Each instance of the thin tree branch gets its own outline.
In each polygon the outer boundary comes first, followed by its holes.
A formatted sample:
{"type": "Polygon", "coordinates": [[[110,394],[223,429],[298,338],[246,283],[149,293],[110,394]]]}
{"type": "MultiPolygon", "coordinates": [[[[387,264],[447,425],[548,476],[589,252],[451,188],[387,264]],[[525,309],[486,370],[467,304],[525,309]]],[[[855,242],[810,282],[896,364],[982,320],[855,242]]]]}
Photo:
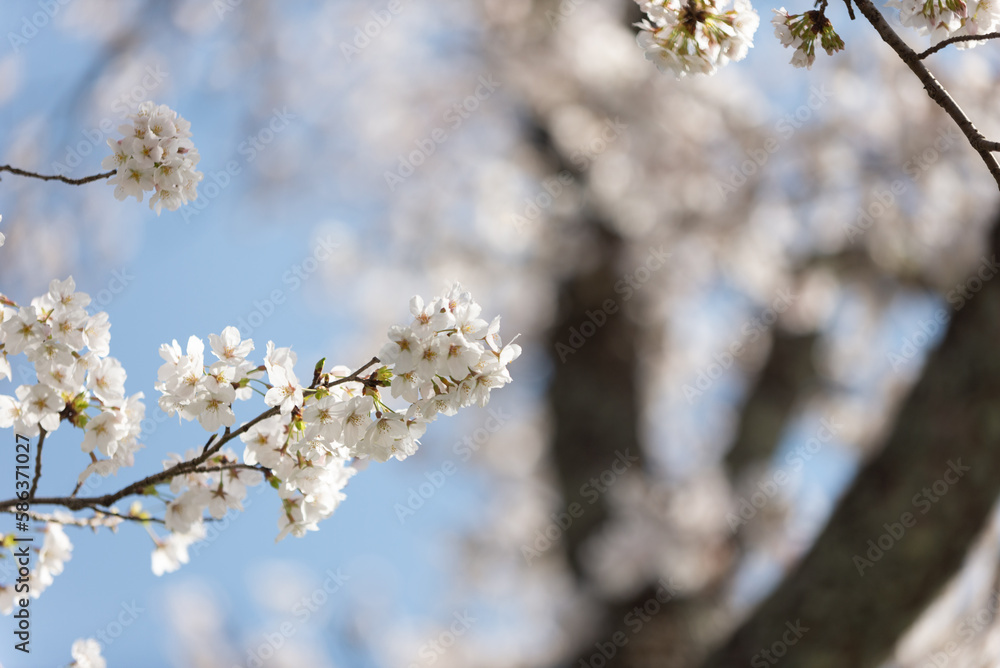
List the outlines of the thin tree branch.
{"type": "Polygon", "coordinates": [[[905,43],[888,23],[870,0],[853,0],[858,9],[873,26],[882,38],[899,56],[921,82],[931,99],[941,107],[958,125],[969,141],[970,145],[977,151],[1000,187],[1000,165],[990,151],[996,150],[997,143],[987,141],[952,97],[921,61],[920,56],[905,43]]]}
{"type": "Polygon", "coordinates": [[[80,185],[110,177],[116,174],[118,170],[112,170],[107,172],[84,177],[78,179],[74,179],[60,175],[43,175],[16,168],[8,165],[0,165],[0,172],[6,171],[18,175],[44,180],[56,180],[73,185],[80,185]]]}
{"type": "MultiPolygon", "coordinates": [[[[149,521],[159,523],[164,523],[163,519],[152,517],[144,519],[138,517],[122,515],[114,511],[104,510],[94,508],[95,515],[90,517],[62,517],[51,514],[47,514],[30,510],[25,513],[33,520],[43,522],[57,523],[67,526],[75,526],[96,528],[100,526],[108,526],[102,522],[102,516],[112,516],[123,520],[140,521],[149,521]]],[[[21,511],[7,509],[0,512],[13,514],[21,511]]]]}
{"type": "Polygon", "coordinates": [[[29,494],[29,498],[34,497],[37,489],[41,474],[42,464],[42,449],[47,432],[44,428],[40,428],[40,433],[37,448],[36,456],[35,471],[29,494]]]}
{"type": "Polygon", "coordinates": [[[331,387],[349,382],[360,382],[367,386],[371,386],[375,384],[367,379],[363,379],[358,376],[373,365],[380,363],[379,357],[373,357],[370,361],[351,374],[347,376],[325,384],[325,387],[331,387]]]}
{"type": "Polygon", "coordinates": [[[161,524],[165,524],[165,520],[160,518],[152,517],[143,518],[141,517],[129,515],[124,515],[112,510],[105,510],[97,508],[93,508],[94,512],[101,515],[105,515],[115,517],[124,520],[139,522],[153,522],[161,524]]]}
{"type": "MultiPolygon", "coordinates": [[[[88,507],[101,506],[108,507],[124,497],[143,493],[146,488],[171,480],[173,477],[194,472],[214,454],[218,452],[225,444],[244,433],[258,423],[279,413],[279,407],[272,407],[236,430],[220,438],[196,458],[179,463],[159,473],[151,475],[128,486],[117,492],[99,497],[75,498],[39,498],[30,500],[35,504],[50,504],[63,505],[72,510],[88,507]]],[[[0,509],[5,508],[8,502],[0,502],[0,509]]]]}
{"type": "Polygon", "coordinates": [[[949,45],[954,43],[970,41],[975,41],[1000,38],[1000,32],[995,32],[979,35],[966,35],[958,36],[946,39],[918,54],[917,58],[921,60],[943,49],[949,45]]]}
{"type": "Polygon", "coordinates": [[[238,463],[222,464],[224,465],[202,467],[189,471],[189,473],[206,473],[240,469],[251,470],[260,472],[266,474],[271,470],[261,465],[251,465],[236,462],[238,463]]]}

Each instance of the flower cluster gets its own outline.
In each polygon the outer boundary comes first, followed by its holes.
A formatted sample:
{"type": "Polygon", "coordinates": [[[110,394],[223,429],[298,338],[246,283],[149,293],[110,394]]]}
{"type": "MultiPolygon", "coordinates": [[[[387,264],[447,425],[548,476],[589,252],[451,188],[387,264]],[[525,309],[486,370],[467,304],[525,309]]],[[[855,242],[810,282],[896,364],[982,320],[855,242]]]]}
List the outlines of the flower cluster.
{"type": "Polygon", "coordinates": [[[500,345],[498,317],[491,324],[479,317],[482,308],[457,284],[447,294],[426,304],[419,296],[411,300],[412,323],[389,329],[389,341],[378,355],[384,366],[365,377],[356,376],[344,365],[325,370],[318,364],[311,385],[302,384],[294,368],[298,358],[291,349],[268,342],[263,365],[257,366],[246,358],[254,348],[252,340],[242,340],[233,326],[209,338],[215,361],[205,366],[203,341],[192,336],[183,352],[177,342],[160,347],[164,363],[159,372],[160,407],[169,414],[200,422],[209,432],[234,426],[233,401],[250,398],[254,381],[265,387],[264,401],[271,409],[237,430],[245,447],[242,464],[221,452],[216,466],[225,467],[226,475],[217,482],[199,472],[173,478],[172,491],[186,490],[169,503],[166,522],[175,542],[158,541],[154,569],[171,570],[184,561],[191,534],[202,532],[201,519],[206,508],[216,517],[239,504],[247,484],[259,482],[258,470],[265,474],[282,499],[278,541],[290,534],[300,536],[318,528],[318,522],[330,516],[344,498],[343,489],[356,470],[351,463],[357,459],[402,460],[416,452],[419,438],[438,414],[452,415],[462,406],[485,405],[492,390],[511,381],[506,366],[521,353],[517,344],[500,345]],[[397,409],[388,405],[380,390],[388,386],[391,397],[407,404],[397,409]]]}
{"type": "MultiPolygon", "coordinates": [[[[64,420],[84,431],[81,449],[90,455],[90,463],[79,478],[80,483],[93,473],[106,476],[134,463],[134,453],[142,447],[137,441],[144,412],[141,393],[126,398],[124,386],[126,375],[117,359],[109,356],[110,330],[107,313],[89,314],[86,309],[91,299],[86,293],[77,291],[72,276],[65,281],[53,280],[47,293],[32,300],[29,306],[21,307],[0,293],[0,378],[13,379],[9,356],[23,353],[34,366],[37,384],[17,386],[14,396],[0,395],[0,428],[13,428],[18,434],[33,437],[56,431],[64,420]]],[[[69,559],[72,546],[60,523],[73,518],[67,515],[46,524],[45,539],[32,574],[32,596],[38,596],[63,569],[63,563],[69,559]]],[[[14,588],[0,586],[0,611],[10,613],[14,588]]]]}
{"type": "Polygon", "coordinates": [[[72,645],[71,652],[74,662],[70,664],[70,668],[106,668],[106,660],[102,657],[100,643],[94,639],[89,638],[76,640],[72,645]]]}
{"type": "MultiPolygon", "coordinates": [[[[915,29],[920,35],[930,35],[932,40],[936,42],[952,37],[966,35],[979,35],[994,31],[1000,24],[1000,5],[994,0],[971,0],[967,3],[963,0],[888,0],[887,6],[897,8],[900,12],[900,20],[903,25],[915,29]]],[[[980,45],[979,41],[958,42],[957,48],[970,48],[980,45]]]]}
{"type": "Polygon", "coordinates": [[[119,130],[124,136],[119,140],[108,139],[113,154],[102,161],[103,168],[114,168],[118,171],[108,182],[116,185],[114,195],[119,201],[133,195],[141,203],[145,191],[154,191],[149,206],[159,214],[163,207],[173,211],[197,197],[196,187],[203,175],[195,169],[200,157],[190,138],[190,123],[166,106],[147,101],[140,106],[138,112],[131,116],[132,124],[119,125],[119,130]]]}
{"type": "Polygon", "coordinates": [[[158,383],[154,386],[162,395],[159,400],[160,407],[171,416],[177,413],[184,419],[197,420],[210,433],[235,423],[232,401],[249,399],[253,393],[248,381],[260,377],[262,371],[245,358],[255,348],[252,340],[242,341],[237,328],[229,326],[220,335],[210,334],[209,341],[216,361],[206,368],[204,356],[205,344],[199,337],[191,336],[183,353],[176,340],[160,347],[160,355],[165,361],[158,371],[158,383]]]}
{"type": "MultiPolygon", "coordinates": [[[[32,598],[38,598],[45,589],[52,584],[55,575],[62,573],[65,562],[70,559],[73,547],[59,522],[48,522],[44,530],[45,537],[41,548],[36,548],[38,555],[32,559],[35,567],[27,576],[31,584],[30,593],[32,598]]],[[[14,582],[5,586],[0,585],[0,612],[6,615],[12,612],[15,600],[23,597],[16,593],[14,582]]],[[[13,535],[0,536],[0,546],[9,549],[14,546],[13,535]]]]}
{"type": "Polygon", "coordinates": [[[753,36],[759,24],[759,16],[748,0],[735,0],[733,9],[723,11],[729,0],[636,0],[648,18],[637,24],[640,30],[636,40],[645,51],[646,58],[655,63],[662,72],[670,72],[679,78],[692,73],[711,74],[730,61],[741,61],[753,45],[753,36]]]}
{"type": "Polygon", "coordinates": [[[429,422],[438,414],[453,415],[459,408],[473,404],[485,406],[491,390],[503,386],[512,380],[505,366],[520,355],[520,347],[512,342],[503,347],[499,334],[500,316],[489,323],[480,318],[481,308],[457,283],[447,295],[436,299],[426,305],[419,296],[411,299],[410,310],[414,318],[409,327],[393,326],[389,331],[390,342],[380,351],[380,360],[394,366],[390,393],[411,403],[411,414],[429,422]]]}
{"type": "Polygon", "coordinates": [[[783,46],[795,49],[791,62],[797,68],[810,68],[816,59],[816,41],[830,55],[844,48],[844,42],[835,31],[831,23],[821,11],[809,11],[802,14],[788,14],[783,7],[777,10],[772,10],[776,15],[772,20],[776,36],[783,46]]]}
{"type": "Polygon", "coordinates": [[[85,431],[81,449],[93,459],[79,480],[95,473],[106,476],[117,471],[119,467],[133,465],[135,451],[142,447],[137,441],[145,411],[142,392],[126,398],[124,383],[127,375],[118,360],[109,356],[110,326],[107,313],[88,314],[89,295],[77,291],[71,277],[64,281],[53,280],[47,293],[34,299],[29,306],[21,307],[0,294],[0,378],[12,379],[9,356],[23,353],[34,366],[37,384],[17,386],[14,397],[0,394],[0,428],[14,428],[17,433],[32,437],[57,430],[63,419],[85,431]],[[108,458],[98,459],[97,452],[108,458]]]}
{"type": "MultiPolygon", "coordinates": [[[[157,575],[174,571],[188,561],[187,547],[207,534],[203,523],[205,510],[215,519],[221,519],[230,509],[242,511],[247,486],[257,485],[264,479],[260,472],[239,465],[235,453],[227,449],[223,449],[206,460],[198,470],[182,473],[171,478],[169,489],[174,498],[166,502],[165,527],[170,533],[163,539],[151,531],[156,546],[152,554],[152,572],[157,575]]],[[[199,454],[190,449],[183,458],[173,453],[163,462],[164,470],[169,470],[192,460],[199,454]]],[[[131,515],[138,515],[138,508],[133,508],[131,515]]]]}

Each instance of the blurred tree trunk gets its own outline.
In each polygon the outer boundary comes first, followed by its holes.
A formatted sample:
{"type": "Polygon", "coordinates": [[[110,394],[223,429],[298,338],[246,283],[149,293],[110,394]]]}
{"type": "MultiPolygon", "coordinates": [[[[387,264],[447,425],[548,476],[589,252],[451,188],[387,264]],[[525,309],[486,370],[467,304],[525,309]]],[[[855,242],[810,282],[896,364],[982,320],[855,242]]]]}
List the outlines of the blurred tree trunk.
{"type": "Polygon", "coordinates": [[[816,388],[818,383],[813,357],[817,333],[795,334],[776,328],[768,358],[742,408],[736,437],[724,460],[730,479],[736,484],[757,465],[767,462],[773,454],[798,401],[803,400],[808,392],[816,388]]]}
{"type": "MultiPolygon", "coordinates": [[[[704,664],[704,668],[726,668],[737,665],[768,666],[780,661],[783,668],[873,668],[889,657],[896,641],[956,573],[1000,493],[1000,358],[995,349],[1000,336],[1000,281],[984,279],[982,289],[953,312],[946,338],[928,359],[923,375],[905,402],[886,447],[861,470],[808,555],[746,623],[704,664]]],[[[1000,225],[994,231],[987,258],[992,263],[1000,248],[1000,225]]]]}
{"type": "MultiPolygon", "coordinates": [[[[724,582],[720,580],[691,598],[679,597],[666,591],[661,583],[652,583],[626,601],[608,603],[602,615],[602,624],[572,662],[570,666],[590,665],[602,655],[599,645],[607,645],[619,631],[627,641],[607,662],[607,668],[683,668],[697,665],[711,646],[728,631],[728,622],[715,618],[720,604],[718,595],[724,582]]],[[[734,482],[749,474],[757,464],[767,461],[778,446],[782,432],[798,400],[816,387],[817,378],[813,361],[813,350],[817,337],[815,333],[794,334],[776,328],[768,358],[758,374],[743,406],[737,434],[725,460],[726,467],[734,482]]],[[[738,556],[741,533],[737,533],[732,539],[733,557],[738,556]]]]}
{"type": "Polygon", "coordinates": [[[553,419],[552,454],[563,500],[562,512],[570,514],[573,522],[564,530],[562,541],[569,561],[578,577],[582,577],[580,547],[595,532],[607,516],[605,488],[600,481],[601,475],[623,458],[627,460],[629,470],[640,470],[642,463],[638,439],[638,413],[636,343],[638,337],[636,324],[621,309],[621,295],[614,293],[614,285],[621,277],[620,266],[625,245],[620,237],[595,218],[587,216],[583,232],[588,238],[587,254],[596,259],[584,269],[565,278],[560,286],[557,317],[550,331],[549,349],[552,353],[554,368],[548,394],[553,419]],[[603,324],[599,326],[588,317],[588,313],[605,313],[603,324]],[[603,310],[610,299],[616,306],[613,314],[603,310]]]}
{"type": "MultiPolygon", "coordinates": [[[[586,313],[601,311],[608,299],[622,306],[614,287],[627,268],[622,267],[628,244],[593,212],[582,210],[581,233],[588,242],[581,254],[596,259],[563,279],[558,288],[558,311],[547,342],[555,366],[548,394],[553,424],[551,452],[563,502],[560,512],[569,512],[576,503],[585,511],[563,532],[561,545],[577,578],[586,585],[581,548],[597,532],[608,515],[603,494],[591,505],[580,491],[607,470],[623,451],[640,458],[638,471],[644,459],[638,437],[639,409],[636,345],[641,333],[643,300],[630,301],[631,313],[615,312],[590,336],[576,335],[579,349],[569,340],[588,319],[586,313]]],[[[605,601],[597,628],[572,665],[585,661],[596,651],[594,643],[606,642],[620,631],[627,633],[630,641],[608,661],[607,667],[695,666],[724,631],[710,621],[718,606],[716,585],[690,599],[671,596],[648,621],[642,622],[646,632],[635,633],[636,611],[650,601],[663,601],[663,587],[658,583],[651,583],[625,601],[605,601]]],[[[767,361],[757,376],[744,407],[736,439],[725,460],[733,479],[741,477],[772,454],[796,402],[817,383],[812,358],[816,334],[791,334],[777,328],[767,361]]],[[[570,171],[580,184],[587,180],[554,146],[544,120],[532,116],[527,131],[541,159],[554,172],[570,171]]],[[[732,541],[734,555],[739,541],[738,534],[732,541]]]]}

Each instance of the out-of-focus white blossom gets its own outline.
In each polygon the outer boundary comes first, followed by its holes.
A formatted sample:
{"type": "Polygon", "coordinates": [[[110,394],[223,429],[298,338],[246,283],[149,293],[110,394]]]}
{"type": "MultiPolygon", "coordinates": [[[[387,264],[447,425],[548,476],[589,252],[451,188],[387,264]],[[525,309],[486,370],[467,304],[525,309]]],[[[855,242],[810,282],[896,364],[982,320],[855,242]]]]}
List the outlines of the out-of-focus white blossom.
{"type": "Polygon", "coordinates": [[[60,523],[50,522],[46,524],[45,538],[39,552],[32,579],[33,586],[31,594],[36,598],[53,582],[54,576],[62,573],[65,564],[71,557],[73,546],[60,523]]]}
{"type": "MultiPolygon", "coordinates": [[[[45,537],[40,548],[28,548],[38,552],[30,560],[35,566],[28,574],[27,579],[31,583],[30,594],[31,598],[37,598],[54,582],[54,576],[61,574],[67,561],[71,559],[73,546],[59,522],[46,522],[44,530],[45,537]]],[[[10,582],[5,586],[0,584],[0,613],[6,615],[11,614],[15,601],[24,597],[24,593],[18,593],[14,582],[10,582]]],[[[11,536],[0,535],[0,545],[9,549],[14,543],[10,541],[11,536]]],[[[65,513],[56,513],[57,519],[64,520],[72,519],[65,513]]]]}
{"type": "Polygon", "coordinates": [[[962,23],[968,17],[968,8],[964,0],[887,0],[886,6],[898,9],[900,13],[900,21],[903,26],[912,28],[922,35],[930,34],[935,42],[953,36],[962,27],[962,23]]]}
{"type": "MultiPolygon", "coordinates": [[[[898,9],[900,13],[900,20],[903,25],[914,29],[921,35],[929,35],[934,43],[954,37],[980,35],[996,31],[1000,26],[1000,4],[993,0],[929,0],[925,1],[911,0],[888,0],[886,6],[898,9]]],[[[982,40],[957,42],[955,46],[960,49],[973,48],[982,44],[982,40]]]]}
{"type": "Polygon", "coordinates": [[[99,641],[89,638],[76,640],[72,645],[71,652],[74,662],[69,666],[77,668],[106,668],[106,660],[102,657],[99,641]]]}
{"type": "Polygon", "coordinates": [[[157,539],[157,546],[152,555],[152,570],[155,575],[160,575],[178,570],[181,564],[189,562],[188,550],[189,546],[204,536],[204,526],[197,523],[189,533],[172,533],[163,539],[157,539]]]}

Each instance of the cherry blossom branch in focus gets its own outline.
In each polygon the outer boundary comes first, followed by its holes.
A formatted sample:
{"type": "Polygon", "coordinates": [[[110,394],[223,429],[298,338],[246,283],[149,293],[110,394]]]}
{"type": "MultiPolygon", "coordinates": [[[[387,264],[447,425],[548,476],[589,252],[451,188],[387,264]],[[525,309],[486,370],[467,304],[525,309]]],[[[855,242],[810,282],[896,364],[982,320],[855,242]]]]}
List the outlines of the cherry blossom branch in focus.
{"type": "MultiPolygon", "coordinates": [[[[200,473],[239,469],[254,470],[267,474],[271,471],[264,467],[236,463],[205,467],[200,466],[231,440],[240,436],[260,422],[279,413],[279,409],[275,407],[264,412],[234,431],[227,430],[220,439],[209,441],[210,445],[196,458],[181,462],[163,471],[146,477],[112,493],[97,497],[34,497],[41,470],[40,464],[42,444],[46,433],[43,429],[39,438],[35,478],[31,491],[27,499],[23,500],[15,498],[0,501],[0,511],[8,511],[19,503],[25,501],[35,505],[59,505],[71,510],[80,510],[99,506],[109,507],[118,501],[129,496],[145,494],[145,490],[156,485],[170,481],[173,477],[190,473],[200,473]]],[[[325,383],[323,387],[331,387],[350,382],[358,382],[370,386],[377,381],[367,378],[361,378],[361,374],[379,361],[379,357],[373,357],[369,362],[347,376],[325,383]]],[[[106,515],[117,515],[112,512],[101,510],[106,515]]]]}
{"type": "MultiPolygon", "coordinates": [[[[417,295],[410,301],[410,324],[393,326],[379,354],[354,371],[342,365],[326,369],[324,358],[313,367],[310,383],[300,382],[295,370],[297,354],[269,340],[262,365],[247,358],[256,346],[233,326],[208,336],[208,343],[191,335],[184,350],[177,341],[160,346],[161,365],[154,388],[160,392],[159,407],[167,414],[199,425],[210,434],[201,447],[168,455],[160,470],[104,496],[77,496],[84,480],[94,474],[106,477],[134,464],[145,413],[144,394],[125,395],[126,370],[110,353],[110,324],[106,313],[89,313],[90,295],[77,291],[74,280],[51,281],[48,292],[21,306],[4,296],[0,305],[0,376],[12,378],[8,356],[24,354],[33,364],[38,383],[17,385],[14,396],[0,395],[0,426],[39,440],[34,483],[14,498],[0,501],[0,512],[15,512],[19,521],[44,520],[46,568],[58,572],[73,548],[62,528],[64,524],[115,529],[122,522],[142,523],[155,544],[151,568],[157,576],[175,570],[188,561],[188,547],[206,536],[205,522],[218,521],[231,510],[242,510],[248,487],[268,481],[280,499],[277,540],[317,530],[346,497],[343,489],[358,470],[357,460],[403,460],[415,453],[428,423],[474,404],[485,406],[492,391],[512,381],[506,366],[520,355],[518,344],[501,344],[498,315],[491,323],[478,317],[482,309],[459,284],[427,303],[417,295]],[[37,496],[44,439],[62,425],[83,431],[81,449],[90,459],[69,496],[37,496]],[[254,418],[237,427],[233,403],[261,397],[266,407],[254,418]],[[155,498],[166,506],[162,517],[154,517],[137,498],[125,512],[113,505],[129,497],[155,498]],[[55,512],[42,516],[34,506],[59,506],[55,512]],[[229,445],[238,438],[244,446],[242,458],[229,445]],[[94,516],[80,519],[70,513],[92,509],[94,516]]],[[[7,611],[10,588],[0,585],[0,612],[7,611]]]]}

